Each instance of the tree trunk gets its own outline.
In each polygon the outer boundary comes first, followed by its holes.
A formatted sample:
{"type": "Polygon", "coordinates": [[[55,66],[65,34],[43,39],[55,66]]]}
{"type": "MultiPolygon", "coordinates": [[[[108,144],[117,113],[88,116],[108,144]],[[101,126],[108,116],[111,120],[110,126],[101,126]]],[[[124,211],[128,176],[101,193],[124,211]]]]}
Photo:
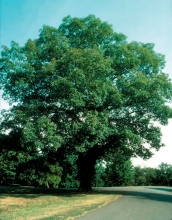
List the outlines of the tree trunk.
{"type": "Polygon", "coordinates": [[[48,180],[46,184],[47,188],[49,188],[48,180]]]}
{"type": "Polygon", "coordinates": [[[89,150],[88,152],[84,154],[84,153],[79,155],[77,162],[78,170],[78,178],[80,182],[80,185],[78,189],[79,192],[91,192],[92,188],[92,181],[94,176],[95,170],[96,159],[97,159],[94,154],[93,151],[89,150]]]}

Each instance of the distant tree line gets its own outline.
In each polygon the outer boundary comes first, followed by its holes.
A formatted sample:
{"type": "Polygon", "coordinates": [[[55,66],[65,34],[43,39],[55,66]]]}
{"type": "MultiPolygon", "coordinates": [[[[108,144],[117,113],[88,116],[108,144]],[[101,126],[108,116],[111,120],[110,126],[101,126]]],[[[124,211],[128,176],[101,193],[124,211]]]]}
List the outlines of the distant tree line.
{"type": "Polygon", "coordinates": [[[104,186],[108,187],[117,186],[172,186],[172,165],[165,163],[161,163],[157,168],[145,167],[137,166],[133,166],[130,160],[129,160],[119,164],[112,163],[114,162],[108,163],[107,162],[106,167],[97,169],[97,171],[94,182],[94,186],[104,186]]]}

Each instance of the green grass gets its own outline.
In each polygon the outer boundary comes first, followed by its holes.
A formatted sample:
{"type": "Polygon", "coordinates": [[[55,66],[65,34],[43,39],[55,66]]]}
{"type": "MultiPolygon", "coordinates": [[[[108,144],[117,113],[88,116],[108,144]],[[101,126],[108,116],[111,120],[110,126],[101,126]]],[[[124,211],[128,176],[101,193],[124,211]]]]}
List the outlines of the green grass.
{"type": "Polygon", "coordinates": [[[15,188],[17,189],[0,190],[1,195],[0,198],[0,220],[12,220],[16,219],[19,220],[33,220],[37,219],[50,220],[65,220],[74,219],[74,217],[82,215],[101,206],[106,204],[106,203],[115,199],[117,195],[111,194],[96,193],[84,194],[80,194],[73,192],[75,191],[70,191],[66,192],[57,190],[51,190],[20,188],[15,188]]]}

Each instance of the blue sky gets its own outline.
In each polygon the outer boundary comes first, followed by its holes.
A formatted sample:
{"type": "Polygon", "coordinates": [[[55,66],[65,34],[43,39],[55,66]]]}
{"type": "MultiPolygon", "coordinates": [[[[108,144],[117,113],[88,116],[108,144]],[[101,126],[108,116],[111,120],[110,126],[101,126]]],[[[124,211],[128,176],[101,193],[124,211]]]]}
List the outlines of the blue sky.
{"type": "MultiPolygon", "coordinates": [[[[70,15],[73,17],[84,17],[90,14],[93,14],[101,19],[102,21],[106,21],[112,25],[115,32],[120,32],[124,34],[128,37],[128,41],[138,41],[146,43],[155,43],[155,50],[160,53],[164,54],[166,57],[166,66],[164,70],[172,79],[172,69],[171,65],[172,61],[172,0],[0,0],[0,44],[3,45],[9,46],[11,41],[13,40],[17,42],[22,46],[29,38],[33,39],[38,38],[39,30],[44,24],[58,27],[65,16],[70,15]]],[[[170,134],[172,130],[172,122],[170,122],[168,127],[163,128],[163,141],[165,142],[166,146],[156,154],[156,158],[151,159],[152,162],[148,161],[146,165],[156,166],[161,162],[172,163],[172,161],[169,155],[172,153],[172,148],[170,134]]],[[[7,105],[1,98],[1,104],[0,109],[7,107],[7,105]]],[[[142,161],[139,161],[139,163],[146,164],[142,161]]]]}

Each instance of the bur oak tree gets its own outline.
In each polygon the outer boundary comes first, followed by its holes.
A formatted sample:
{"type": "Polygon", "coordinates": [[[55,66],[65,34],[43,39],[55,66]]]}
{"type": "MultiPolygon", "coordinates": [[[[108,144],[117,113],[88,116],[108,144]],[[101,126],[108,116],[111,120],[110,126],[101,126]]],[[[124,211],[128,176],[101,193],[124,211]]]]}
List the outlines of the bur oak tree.
{"type": "Polygon", "coordinates": [[[128,42],[125,35],[114,32],[111,25],[92,15],[87,17],[80,18],[65,17],[58,28],[43,26],[37,39],[33,40],[29,39],[23,47],[12,41],[10,48],[3,46],[0,62],[0,80],[3,97],[12,105],[10,110],[13,114],[13,118],[5,116],[4,120],[8,122],[7,118],[18,121],[16,125],[21,128],[22,132],[21,142],[36,148],[44,155],[50,156],[61,163],[72,158],[78,170],[78,178],[80,182],[79,191],[91,191],[91,184],[94,173],[96,161],[106,155],[115,154],[118,148],[126,148],[126,154],[148,158],[152,155],[151,149],[158,149],[162,146],[160,128],[153,123],[157,121],[161,124],[166,125],[172,116],[172,109],[166,104],[172,100],[172,85],[168,75],[163,72],[165,64],[164,56],[155,52],[153,43],[128,42]]]}

